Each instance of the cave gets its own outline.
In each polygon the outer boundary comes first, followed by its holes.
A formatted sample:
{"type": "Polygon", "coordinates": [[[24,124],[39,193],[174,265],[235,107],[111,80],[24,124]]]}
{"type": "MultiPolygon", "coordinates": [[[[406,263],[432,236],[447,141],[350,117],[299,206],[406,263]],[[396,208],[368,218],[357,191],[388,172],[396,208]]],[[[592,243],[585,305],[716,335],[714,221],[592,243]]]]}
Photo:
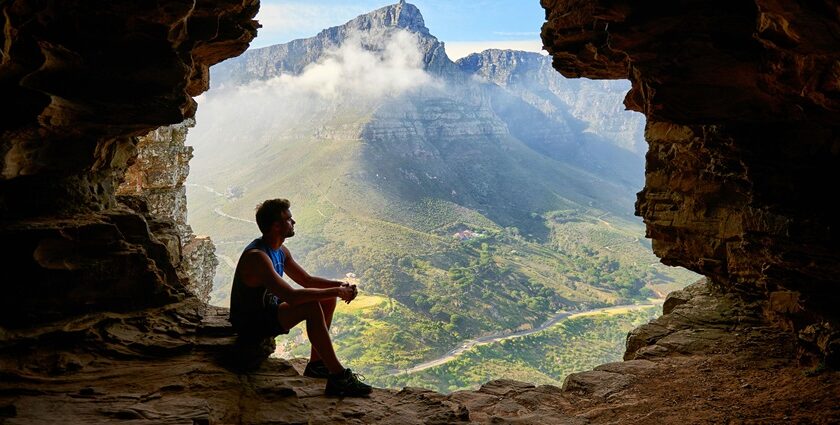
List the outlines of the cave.
{"type": "Polygon", "coordinates": [[[840,175],[840,7],[833,1],[782,2],[761,0],[717,4],[688,0],[663,3],[593,0],[541,0],[547,14],[541,37],[557,71],[568,77],[631,80],[625,105],[646,115],[646,182],[635,206],[663,263],[685,267],[706,276],[705,280],[673,294],[665,301],[662,317],[630,333],[624,361],[569,376],[562,388],[509,381],[491,381],[478,390],[444,395],[420,389],[379,390],[369,399],[351,402],[322,397],[320,385],[301,378],[288,361],[263,361],[256,373],[237,373],[224,367],[223,354],[236,344],[225,310],[207,306],[200,276],[208,246],[183,223],[182,183],[190,152],[177,143],[196,110],[194,98],[209,88],[209,66],[242,53],[256,34],[259,0],[178,2],[49,2],[14,0],[4,3],[0,79],[3,96],[0,201],[4,277],[0,316],[0,423],[95,423],[125,421],[157,423],[415,423],[514,422],[518,423],[691,422],[827,423],[840,421],[840,312],[838,215],[832,211],[840,175]],[[131,172],[133,165],[143,163],[144,176],[131,172]]]}

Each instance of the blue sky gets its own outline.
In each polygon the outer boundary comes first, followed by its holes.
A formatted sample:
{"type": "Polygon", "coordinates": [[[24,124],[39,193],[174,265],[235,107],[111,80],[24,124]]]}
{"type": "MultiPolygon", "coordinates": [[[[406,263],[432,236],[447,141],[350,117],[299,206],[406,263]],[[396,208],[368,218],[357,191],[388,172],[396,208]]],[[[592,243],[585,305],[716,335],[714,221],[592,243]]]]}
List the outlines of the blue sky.
{"type": "MultiPolygon", "coordinates": [[[[544,11],[537,0],[408,0],[419,8],[431,33],[446,44],[447,51],[453,59],[474,51],[479,51],[490,47],[540,51],[539,31],[544,19],[544,11]]],[[[386,0],[298,0],[294,1],[262,0],[260,13],[256,17],[263,25],[256,40],[250,45],[255,48],[287,42],[293,39],[311,37],[322,29],[342,24],[356,16],[395,2],[386,0]]]]}

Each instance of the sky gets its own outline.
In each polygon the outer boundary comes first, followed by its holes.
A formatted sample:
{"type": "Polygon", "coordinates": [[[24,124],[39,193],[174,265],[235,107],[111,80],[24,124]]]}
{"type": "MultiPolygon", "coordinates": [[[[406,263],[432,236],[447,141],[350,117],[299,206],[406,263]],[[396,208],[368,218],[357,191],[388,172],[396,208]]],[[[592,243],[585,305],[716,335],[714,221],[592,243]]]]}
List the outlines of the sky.
{"type": "MultiPolygon", "coordinates": [[[[453,61],[470,53],[492,48],[513,49],[540,52],[542,47],[539,35],[540,28],[544,20],[544,11],[537,0],[407,0],[419,8],[432,35],[445,43],[447,53],[453,61]]],[[[251,44],[251,48],[258,48],[316,35],[322,29],[343,24],[359,15],[396,2],[387,0],[312,0],[306,1],[262,0],[260,11],[257,18],[263,26],[259,31],[258,36],[251,44]]]]}

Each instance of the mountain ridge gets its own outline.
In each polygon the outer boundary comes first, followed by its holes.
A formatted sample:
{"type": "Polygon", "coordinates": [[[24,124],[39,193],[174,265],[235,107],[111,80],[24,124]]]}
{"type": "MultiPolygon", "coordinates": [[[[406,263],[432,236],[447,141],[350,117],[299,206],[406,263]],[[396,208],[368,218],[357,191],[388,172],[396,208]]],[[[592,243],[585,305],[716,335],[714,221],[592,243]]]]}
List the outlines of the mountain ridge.
{"type": "MultiPolygon", "coordinates": [[[[296,75],[300,74],[306,66],[317,61],[323,54],[338,47],[350,37],[363,33],[372,35],[371,39],[376,39],[399,30],[404,30],[416,35],[423,55],[424,68],[439,74],[455,72],[457,68],[445,53],[443,43],[431,34],[425,24],[422,14],[415,5],[401,1],[358,16],[344,24],[324,29],[312,37],[297,39],[285,43],[249,50],[238,57],[226,61],[211,68],[211,80],[214,87],[226,83],[242,83],[256,79],[263,80],[287,74],[296,75]]],[[[362,40],[363,47],[373,50],[380,48],[376,43],[362,40]]]]}

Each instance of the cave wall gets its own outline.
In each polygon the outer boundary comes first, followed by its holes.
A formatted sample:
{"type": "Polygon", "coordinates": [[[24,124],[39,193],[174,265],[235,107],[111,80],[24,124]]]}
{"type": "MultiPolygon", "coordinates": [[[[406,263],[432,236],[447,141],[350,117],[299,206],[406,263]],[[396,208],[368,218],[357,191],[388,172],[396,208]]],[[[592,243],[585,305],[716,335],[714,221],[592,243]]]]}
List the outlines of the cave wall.
{"type": "Polygon", "coordinates": [[[10,329],[31,326],[92,311],[123,311],[167,304],[189,296],[178,271],[179,256],[170,236],[179,234],[175,223],[153,219],[146,204],[117,196],[117,187],[137,154],[138,137],[159,127],[180,123],[194,115],[196,106],[192,98],[208,88],[208,66],[243,52],[256,34],[258,1],[209,0],[153,2],[113,1],[60,1],[13,0],[1,3],[3,31],[0,35],[0,93],[3,99],[0,117],[0,237],[4,250],[0,326],[10,329]]]}
{"type": "Polygon", "coordinates": [[[769,0],[718,2],[689,1],[643,2],[597,0],[541,0],[547,17],[541,36],[556,69],[568,77],[604,79],[629,78],[633,84],[624,105],[647,115],[646,187],[639,193],[635,212],[643,218],[655,252],[665,264],[685,267],[705,275],[721,290],[765,300],[765,314],[778,325],[797,333],[805,352],[835,364],[840,356],[840,247],[840,216],[830,208],[840,191],[840,5],[828,0],[787,2],[769,0]]]}

